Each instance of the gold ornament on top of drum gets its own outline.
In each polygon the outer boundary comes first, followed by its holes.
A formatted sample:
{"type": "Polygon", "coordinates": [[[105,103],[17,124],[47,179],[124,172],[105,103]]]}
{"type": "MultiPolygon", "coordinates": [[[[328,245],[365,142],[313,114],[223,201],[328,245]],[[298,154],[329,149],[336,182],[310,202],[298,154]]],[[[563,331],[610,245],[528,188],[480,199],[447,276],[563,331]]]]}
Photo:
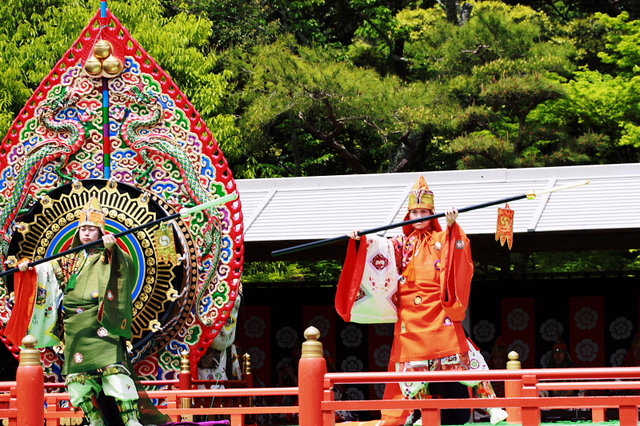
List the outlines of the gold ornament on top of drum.
{"type": "Polygon", "coordinates": [[[95,76],[101,74],[102,70],[102,64],[96,57],[92,56],[88,58],[85,64],[84,68],[86,72],[90,75],[95,76]]]}
{"type": "Polygon", "coordinates": [[[104,60],[102,64],[104,72],[110,75],[115,75],[121,72],[123,68],[121,61],[117,58],[113,56],[110,56],[104,60]]]}
{"type": "Polygon", "coordinates": [[[111,55],[112,51],[112,47],[111,47],[110,43],[104,40],[98,40],[95,45],[93,51],[94,54],[96,58],[100,59],[104,59],[111,55]]]}

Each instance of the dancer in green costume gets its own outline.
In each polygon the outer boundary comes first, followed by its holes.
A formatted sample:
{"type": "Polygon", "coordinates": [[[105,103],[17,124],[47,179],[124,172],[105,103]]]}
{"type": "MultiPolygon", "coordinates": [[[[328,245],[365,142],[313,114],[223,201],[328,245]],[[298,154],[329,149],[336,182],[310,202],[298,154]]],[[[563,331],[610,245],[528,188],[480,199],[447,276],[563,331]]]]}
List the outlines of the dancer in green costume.
{"type": "MultiPolygon", "coordinates": [[[[97,199],[93,197],[81,212],[72,248],[102,239],[105,247],[84,250],[35,267],[41,282],[43,274],[48,275],[47,281],[51,281],[54,275],[63,292],[64,326],[64,350],[65,360],[63,370],[72,405],[81,408],[90,422],[90,426],[101,426],[105,424],[103,414],[97,404],[97,397],[101,390],[116,401],[125,426],[139,426],[138,391],[127,366],[126,340],[131,338],[132,306],[131,296],[135,278],[131,257],[115,244],[115,236],[105,233],[105,216],[97,199]]],[[[24,260],[18,266],[21,271],[26,271],[30,261],[24,260]]],[[[30,332],[34,327],[33,321],[30,326],[30,332]]]]}

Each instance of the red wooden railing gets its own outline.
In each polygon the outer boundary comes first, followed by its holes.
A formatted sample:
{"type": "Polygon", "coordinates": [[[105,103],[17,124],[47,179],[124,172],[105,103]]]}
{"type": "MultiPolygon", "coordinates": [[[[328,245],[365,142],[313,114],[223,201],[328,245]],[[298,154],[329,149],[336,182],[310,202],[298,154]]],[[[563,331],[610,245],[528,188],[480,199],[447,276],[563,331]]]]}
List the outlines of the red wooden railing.
{"type": "Polygon", "coordinates": [[[440,410],[450,408],[471,408],[505,407],[521,409],[521,422],[523,426],[536,426],[541,424],[541,409],[568,408],[587,408],[595,412],[593,421],[604,421],[604,410],[608,408],[620,408],[620,426],[637,425],[640,395],[579,396],[563,397],[540,397],[540,391],[573,389],[590,390],[629,390],[640,389],[640,381],[627,379],[638,379],[640,375],[640,368],[576,368],[574,369],[550,369],[463,371],[404,373],[332,373],[325,375],[324,386],[324,398],[320,405],[324,414],[324,426],[332,425],[330,413],[340,410],[355,410],[418,409],[422,410],[423,424],[440,424],[440,410]],[[473,381],[477,380],[510,381],[521,384],[521,396],[508,395],[504,398],[495,398],[404,400],[333,401],[333,388],[338,384],[359,384],[428,381],[426,382],[473,381]]]}
{"type": "MultiPolygon", "coordinates": [[[[541,410],[559,408],[584,408],[592,410],[593,422],[604,421],[605,408],[618,408],[621,426],[638,425],[638,411],[640,396],[621,392],[640,389],[640,368],[599,368],[500,370],[399,373],[382,372],[346,373],[327,373],[318,331],[311,326],[305,333],[307,341],[303,343],[302,356],[298,368],[298,387],[278,388],[204,389],[183,389],[204,381],[191,381],[187,363],[183,366],[178,380],[142,382],[149,385],[162,386],[167,389],[148,391],[149,396],[159,401],[158,407],[175,421],[192,419],[196,415],[228,415],[232,426],[244,426],[247,417],[262,414],[299,414],[300,426],[333,426],[336,410],[355,411],[376,411],[388,409],[421,409],[423,417],[423,424],[440,425],[440,410],[450,408],[478,408],[499,407],[506,408],[510,412],[509,423],[520,423],[524,426],[538,426],[541,422],[541,410]],[[401,400],[387,400],[335,401],[333,389],[336,385],[349,384],[393,383],[410,381],[453,382],[474,380],[505,381],[506,397],[500,398],[401,400]],[[197,398],[231,399],[250,400],[255,397],[288,396],[298,396],[299,405],[287,406],[237,406],[195,407],[191,402],[197,398]],[[621,393],[605,396],[540,397],[540,392],[546,390],[572,390],[615,390],[621,393]]],[[[43,371],[33,342],[28,335],[23,342],[25,348],[22,352],[16,382],[0,382],[0,418],[9,419],[9,426],[60,426],[60,418],[78,418],[83,416],[68,406],[68,394],[64,392],[45,393],[45,387],[59,391],[62,384],[37,385],[42,381],[43,371]],[[28,403],[29,410],[19,409],[22,403],[28,403]],[[43,410],[38,410],[38,401],[42,401],[43,410]]],[[[512,352],[511,368],[517,362],[512,352]]]]}

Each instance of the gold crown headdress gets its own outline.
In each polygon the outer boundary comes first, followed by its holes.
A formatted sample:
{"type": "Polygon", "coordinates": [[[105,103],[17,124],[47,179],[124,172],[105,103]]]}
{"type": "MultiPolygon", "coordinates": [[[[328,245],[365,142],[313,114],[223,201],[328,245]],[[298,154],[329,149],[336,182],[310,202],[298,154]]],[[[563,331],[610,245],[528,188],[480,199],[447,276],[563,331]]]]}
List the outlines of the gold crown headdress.
{"type": "Polygon", "coordinates": [[[419,209],[428,209],[434,211],[435,209],[434,200],[434,196],[433,192],[429,189],[425,179],[423,176],[420,176],[409,193],[408,204],[408,210],[419,209]]]}
{"type": "Polygon", "coordinates": [[[85,207],[81,210],[78,223],[78,227],[85,226],[94,226],[100,228],[104,234],[105,228],[105,215],[98,201],[97,197],[93,196],[89,201],[85,207]]]}

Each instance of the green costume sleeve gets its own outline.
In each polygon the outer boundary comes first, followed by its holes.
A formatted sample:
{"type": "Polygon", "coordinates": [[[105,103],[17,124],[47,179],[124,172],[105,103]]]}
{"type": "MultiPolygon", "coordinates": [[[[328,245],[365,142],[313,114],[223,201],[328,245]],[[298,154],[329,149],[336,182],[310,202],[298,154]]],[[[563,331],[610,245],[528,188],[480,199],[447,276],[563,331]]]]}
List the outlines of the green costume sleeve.
{"type": "Polygon", "coordinates": [[[109,277],[106,287],[100,294],[100,307],[97,320],[112,334],[129,339],[132,337],[131,327],[132,317],[132,301],[131,296],[135,280],[133,263],[129,255],[124,252],[116,245],[111,250],[111,255],[105,254],[106,261],[109,265],[108,271],[109,277]]]}

